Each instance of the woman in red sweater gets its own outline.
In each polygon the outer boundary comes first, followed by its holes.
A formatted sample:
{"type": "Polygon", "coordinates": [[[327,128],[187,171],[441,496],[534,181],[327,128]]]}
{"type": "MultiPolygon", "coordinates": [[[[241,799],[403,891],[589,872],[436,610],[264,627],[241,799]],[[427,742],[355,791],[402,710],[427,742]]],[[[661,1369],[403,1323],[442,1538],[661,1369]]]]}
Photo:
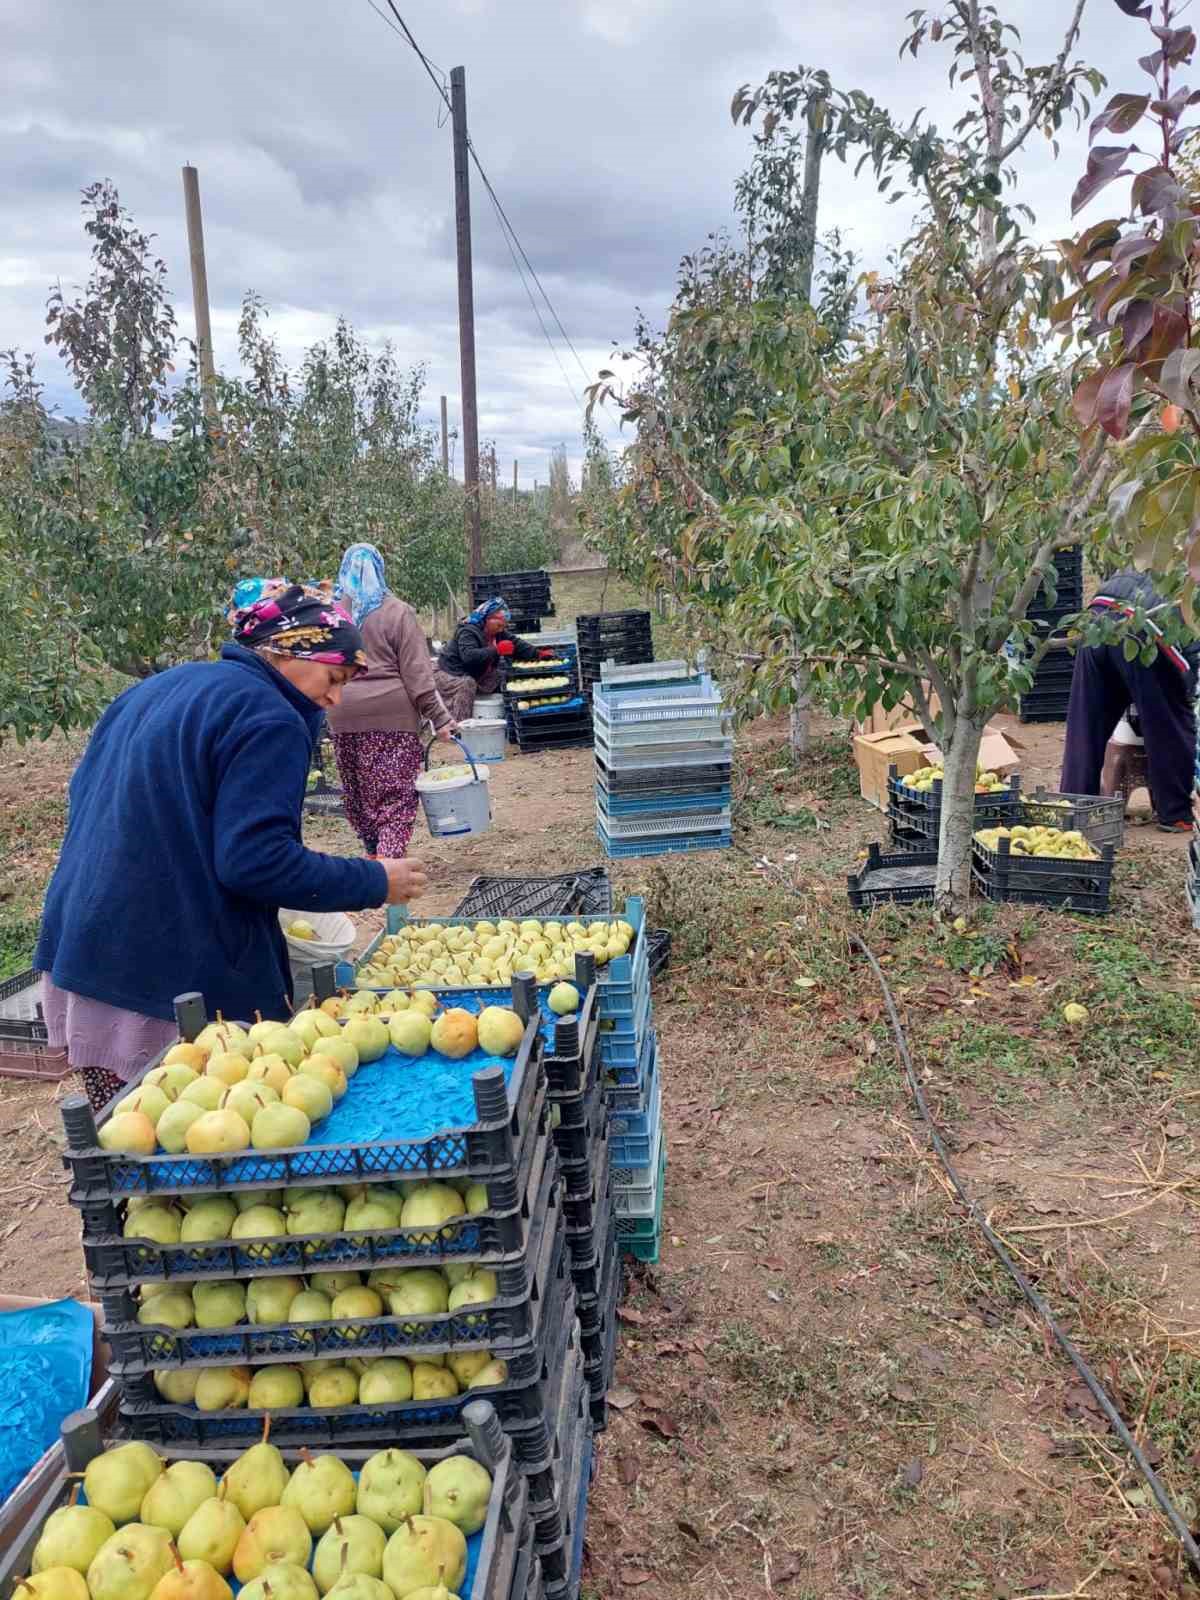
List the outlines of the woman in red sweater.
{"type": "Polygon", "coordinates": [[[347,548],[341,563],[334,594],[362,633],[368,664],[367,672],[345,687],[341,701],[328,715],[347,818],[370,856],[404,857],[414,828],[419,803],[415,783],[423,765],[422,722],[430,723],[438,736],[448,741],[458,728],[436,688],[424,632],[412,607],[395,596],[386,585],[383,559],[375,546],[363,542],[347,548]]]}

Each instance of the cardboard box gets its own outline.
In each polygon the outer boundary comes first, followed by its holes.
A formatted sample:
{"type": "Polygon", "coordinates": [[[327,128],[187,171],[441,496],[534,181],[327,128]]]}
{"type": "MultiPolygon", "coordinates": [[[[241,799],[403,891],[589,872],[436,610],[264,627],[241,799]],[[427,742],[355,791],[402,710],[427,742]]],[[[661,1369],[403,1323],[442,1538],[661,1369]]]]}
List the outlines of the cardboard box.
{"type": "Polygon", "coordinates": [[[901,777],[928,764],[924,731],[920,724],[911,723],[906,726],[884,731],[855,734],[853,741],[854,755],[860,778],[860,791],[863,798],[883,811],[887,810],[888,799],[887,786],[890,767],[894,765],[901,777]]]}
{"type": "MultiPolygon", "coordinates": [[[[1007,777],[1018,771],[1020,766],[1020,756],[996,725],[990,723],[985,730],[981,743],[978,760],[982,770],[996,772],[999,777],[1007,777]]],[[[927,764],[943,761],[941,750],[936,744],[928,743],[921,748],[927,764]]]]}
{"type": "MultiPolygon", "coordinates": [[[[920,726],[920,715],[911,696],[905,696],[901,702],[890,710],[885,710],[882,704],[877,704],[865,720],[854,724],[854,734],[868,734],[902,730],[915,723],[920,726]]],[[[936,716],[940,708],[940,700],[926,683],[925,690],[932,716],[936,716]]]]}

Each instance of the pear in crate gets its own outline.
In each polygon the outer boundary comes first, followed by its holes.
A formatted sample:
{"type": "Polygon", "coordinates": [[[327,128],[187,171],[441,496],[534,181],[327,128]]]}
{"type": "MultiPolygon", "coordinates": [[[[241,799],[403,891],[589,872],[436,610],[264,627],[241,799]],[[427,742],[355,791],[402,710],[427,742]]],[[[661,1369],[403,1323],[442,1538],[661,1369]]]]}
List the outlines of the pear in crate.
{"type": "Polygon", "coordinates": [[[411,1366],[403,1357],[382,1357],[372,1362],[359,1381],[358,1398],[362,1405],[387,1405],[401,1403],[411,1400],[413,1391],[411,1366]]]}
{"type": "Polygon", "coordinates": [[[318,1600],[318,1590],[309,1573],[299,1565],[282,1563],[267,1567],[258,1577],[240,1590],[239,1599],[252,1600],[318,1600]]]}
{"type": "Polygon", "coordinates": [[[318,1543],[314,1554],[312,1572],[319,1590],[326,1595],[342,1577],[358,1575],[380,1578],[386,1537],[381,1527],[365,1515],[353,1514],[337,1517],[318,1543]]]}
{"type": "Polygon", "coordinates": [[[212,1566],[202,1561],[184,1561],[172,1547],[173,1567],[158,1583],[152,1593],[151,1600],[232,1600],[232,1592],[227,1582],[212,1566]]]}
{"type": "Polygon", "coordinates": [[[237,1506],[226,1496],[223,1483],[216,1495],[199,1506],[186,1523],[178,1538],[177,1546],[184,1559],[204,1561],[225,1577],[231,1572],[234,1553],[245,1526],[245,1520],[237,1506]]]}
{"type": "Polygon", "coordinates": [[[264,1507],[249,1520],[234,1552],[233,1571],[240,1583],[247,1583],[258,1577],[267,1567],[278,1564],[295,1564],[307,1568],[312,1548],[312,1538],[309,1528],[297,1510],[287,1505],[264,1507]]]}
{"type": "Polygon", "coordinates": [[[356,1483],[348,1468],[335,1456],[328,1454],[314,1456],[304,1449],[301,1463],[295,1469],[282,1498],[282,1504],[292,1508],[302,1516],[311,1533],[319,1537],[332,1525],[335,1517],[349,1515],[356,1506],[356,1483]]]}
{"type": "Polygon", "coordinates": [[[88,1590],[84,1577],[72,1567],[50,1567],[37,1574],[15,1580],[12,1592],[15,1600],[88,1600],[88,1590]]]}
{"type": "Polygon", "coordinates": [[[194,1402],[198,1410],[208,1412],[229,1409],[244,1409],[247,1404],[251,1379],[250,1368],[243,1366],[202,1368],[197,1377],[194,1402]]]}
{"type": "Polygon", "coordinates": [[[140,1522],[162,1528],[176,1540],[198,1507],[216,1494],[216,1477],[206,1464],[192,1461],[180,1461],[168,1466],[148,1489],[141,1505],[140,1522]]]}
{"type": "Polygon", "coordinates": [[[289,1365],[270,1365],[256,1369],[252,1378],[247,1403],[249,1410],[272,1411],[290,1409],[302,1406],[304,1399],[304,1389],[302,1377],[297,1367],[289,1365]]]}
{"type": "Polygon", "coordinates": [[[383,1567],[384,1580],[396,1596],[408,1596],[414,1589],[444,1584],[456,1591],[466,1573],[467,1558],[466,1541],[460,1529],[444,1519],[435,1516],[420,1515],[406,1518],[391,1536],[385,1549],[383,1567]]]}
{"type": "Polygon", "coordinates": [[[148,1156],[154,1153],[157,1147],[157,1136],[153,1122],[145,1113],[137,1111],[115,1113],[98,1129],[98,1140],[102,1149],[114,1153],[148,1156]]]}
{"type": "Polygon", "coordinates": [[[86,1581],[91,1600],[148,1600],[158,1582],[174,1566],[169,1535],[164,1530],[132,1522],[118,1529],[100,1549],[89,1566],[86,1581]]]}
{"type": "Polygon", "coordinates": [[[34,1575],[49,1569],[68,1566],[83,1575],[97,1552],[116,1530],[111,1519],[94,1506],[71,1503],[53,1512],[47,1520],[33,1553],[31,1568],[34,1575]]]}
{"type": "Polygon", "coordinates": [[[206,1112],[189,1127],[186,1134],[187,1152],[196,1155],[209,1155],[233,1153],[247,1149],[250,1142],[250,1129],[244,1118],[231,1109],[223,1108],[210,1112],[206,1112]]]}
{"type": "Polygon", "coordinates": [[[424,1485],[424,1510],[426,1514],[441,1517],[453,1523],[468,1538],[483,1527],[492,1490],[492,1475],[479,1463],[469,1456],[459,1454],[447,1458],[430,1469],[424,1485]]]}
{"type": "Polygon", "coordinates": [[[131,1442],[98,1454],[87,1466],[84,1476],[84,1491],[88,1504],[108,1516],[117,1527],[137,1519],[146,1492],[163,1471],[164,1462],[148,1444],[131,1442]]]}
{"type": "Polygon", "coordinates": [[[357,1492],[357,1511],[379,1525],[386,1533],[391,1534],[399,1527],[404,1518],[418,1514],[422,1510],[426,1468],[416,1456],[404,1450],[393,1448],[379,1452],[368,1459],[360,1470],[357,1492]]]}
{"type": "Polygon", "coordinates": [[[249,1448],[227,1468],[222,1480],[222,1491],[246,1520],[265,1507],[280,1503],[290,1475],[280,1451],[269,1442],[270,1422],[265,1422],[262,1440],[249,1448]]]}
{"type": "Polygon", "coordinates": [[[334,1363],[309,1381],[307,1391],[309,1406],[315,1409],[338,1408],[355,1404],[359,1398],[359,1377],[349,1366],[334,1363]]]}
{"type": "Polygon", "coordinates": [[[183,1221],[180,1232],[180,1241],[187,1243],[201,1243],[229,1239],[238,1214],[237,1205],[226,1195],[207,1195],[199,1199],[188,1212],[183,1221]]]}

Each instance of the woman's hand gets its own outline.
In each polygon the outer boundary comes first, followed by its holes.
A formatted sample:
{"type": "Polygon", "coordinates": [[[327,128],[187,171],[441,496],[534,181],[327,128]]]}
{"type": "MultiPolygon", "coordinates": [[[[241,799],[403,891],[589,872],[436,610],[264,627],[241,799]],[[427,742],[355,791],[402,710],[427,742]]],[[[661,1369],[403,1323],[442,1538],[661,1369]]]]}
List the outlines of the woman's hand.
{"type": "Polygon", "coordinates": [[[459,724],[452,721],[436,731],[436,738],[441,741],[448,744],[452,743],[455,737],[459,732],[459,724]]]}
{"type": "Polygon", "coordinates": [[[494,647],[498,656],[506,658],[511,657],[514,653],[514,644],[512,640],[503,638],[498,640],[494,647]]]}
{"type": "Polygon", "coordinates": [[[418,898],[428,889],[428,879],[424,868],[419,862],[403,859],[381,859],[380,863],[385,869],[388,885],[387,904],[401,904],[418,898]]]}

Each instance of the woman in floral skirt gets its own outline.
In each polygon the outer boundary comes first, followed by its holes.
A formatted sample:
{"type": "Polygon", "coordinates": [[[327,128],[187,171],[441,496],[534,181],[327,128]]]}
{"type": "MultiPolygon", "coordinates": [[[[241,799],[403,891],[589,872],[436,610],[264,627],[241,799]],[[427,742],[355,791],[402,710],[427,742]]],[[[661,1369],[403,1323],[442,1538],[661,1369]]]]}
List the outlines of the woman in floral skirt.
{"type": "Polygon", "coordinates": [[[328,714],[347,818],[370,856],[403,857],[410,842],[418,807],[416,780],[423,766],[422,721],[429,722],[438,736],[448,741],[458,728],[436,688],[425,636],[413,608],[391,593],[386,584],[383,559],[374,545],[362,543],[347,548],[340,567],[334,594],[362,632],[369,670],[345,688],[340,704],[328,714]]]}

